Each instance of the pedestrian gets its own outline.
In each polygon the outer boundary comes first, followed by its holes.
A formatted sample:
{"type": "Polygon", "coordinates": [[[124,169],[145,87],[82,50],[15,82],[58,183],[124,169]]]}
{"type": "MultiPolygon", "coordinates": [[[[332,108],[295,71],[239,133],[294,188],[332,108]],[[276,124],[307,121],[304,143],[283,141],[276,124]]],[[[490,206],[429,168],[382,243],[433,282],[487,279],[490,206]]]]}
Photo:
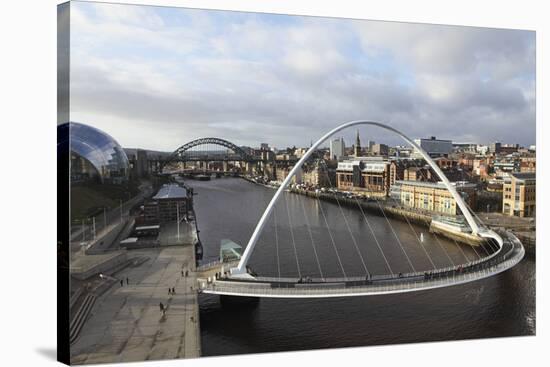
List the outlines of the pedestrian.
{"type": "Polygon", "coordinates": [[[187,278],[188,274],[188,270],[186,270],[185,275],[187,278]]]}
{"type": "Polygon", "coordinates": [[[184,271],[182,270],[181,272],[181,276],[184,277],[184,271]]]}
{"type": "Polygon", "coordinates": [[[120,283],[121,288],[123,285],[123,281],[121,278],[120,283]]]}
{"type": "Polygon", "coordinates": [[[175,287],[173,287],[172,290],[172,294],[175,295],[175,287]]]}
{"type": "Polygon", "coordinates": [[[168,289],[168,294],[171,295],[171,288],[168,289]]]}
{"type": "Polygon", "coordinates": [[[129,285],[129,279],[130,278],[126,277],[126,284],[129,285]]]}
{"type": "Polygon", "coordinates": [[[164,306],[162,302],[159,303],[160,311],[163,312],[164,310],[164,306]]]}

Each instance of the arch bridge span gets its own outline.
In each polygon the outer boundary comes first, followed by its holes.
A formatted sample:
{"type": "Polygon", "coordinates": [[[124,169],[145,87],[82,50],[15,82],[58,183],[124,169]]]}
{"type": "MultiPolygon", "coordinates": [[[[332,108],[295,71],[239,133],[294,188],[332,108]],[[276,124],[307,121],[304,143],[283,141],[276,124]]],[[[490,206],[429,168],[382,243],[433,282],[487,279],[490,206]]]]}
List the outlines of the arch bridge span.
{"type": "MultiPolygon", "coordinates": [[[[207,137],[205,138],[199,138],[191,141],[177,148],[166,160],[163,164],[163,166],[175,162],[187,161],[192,160],[186,153],[195,147],[213,145],[224,147],[231,150],[235,153],[230,156],[223,156],[209,157],[213,160],[238,160],[246,162],[255,162],[257,158],[249,154],[240,147],[229,141],[224,139],[213,137],[207,137]]],[[[208,159],[208,157],[198,157],[198,159],[208,159]]]]}
{"type": "Polygon", "coordinates": [[[219,294],[264,297],[331,297],[396,293],[450,286],[488,277],[506,270],[518,263],[524,256],[523,246],[512,234],[504,232],[499,234],[478,224],[464,201],[434,161],[418,144],[398,130],[385,124],[372,121],[358,120],[345,123],[328,132],[315,142],[294,166],[276,192],[258,222],[237,266],[229,269],[230,275],[218,281],[201,283],[202,292],[219,294]],[[396,134],[417,151],[437,174],[456,202],[471,230],[472,235],[481,237],[495,245],[497,249],[494,253],[482,259],[457,266],[436,270],[429,273],[414,273],[362,278],[342,278],[313,280],[301,284],[300,279],[286,278],[277,278],[273,279],[256,277],[247,272],[247,263],[263,229],[275,206],[293,178],[318,147],[339,131],[357,125],[375,126],[396,134]]]}

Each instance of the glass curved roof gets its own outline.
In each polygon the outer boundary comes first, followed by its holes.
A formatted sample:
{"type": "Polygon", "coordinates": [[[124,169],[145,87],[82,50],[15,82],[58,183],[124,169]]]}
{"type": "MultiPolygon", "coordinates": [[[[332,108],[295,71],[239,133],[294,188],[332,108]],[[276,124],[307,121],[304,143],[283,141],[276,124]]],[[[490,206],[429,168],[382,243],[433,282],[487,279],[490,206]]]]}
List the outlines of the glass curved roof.
{"type": "Polygon", "coordinates": [[[69,147],[71,152],[85,159],[92,164],[97,171],[102,180],[118,177],[119,178],[127,178],[129,173],[129,164],[128,159],[124,151],[117,141],[106,133],[96,128],[84,124],[73,122],[58,125],[58,156],[67,151],[69,147]]]}

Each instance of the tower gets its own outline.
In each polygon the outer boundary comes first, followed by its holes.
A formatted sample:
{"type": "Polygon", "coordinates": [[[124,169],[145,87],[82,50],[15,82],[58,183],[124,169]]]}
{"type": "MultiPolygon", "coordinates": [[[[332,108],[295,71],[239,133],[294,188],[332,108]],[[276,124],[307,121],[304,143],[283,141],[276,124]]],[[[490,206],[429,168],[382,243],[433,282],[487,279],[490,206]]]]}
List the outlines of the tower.
{"type": "Polygon", "coordinates": [[[361,146],[360,141],[359,132],[357,129],[356,138],[356,139],[354,147],[354,156],[357,157],[361,156],[361,146]]]}

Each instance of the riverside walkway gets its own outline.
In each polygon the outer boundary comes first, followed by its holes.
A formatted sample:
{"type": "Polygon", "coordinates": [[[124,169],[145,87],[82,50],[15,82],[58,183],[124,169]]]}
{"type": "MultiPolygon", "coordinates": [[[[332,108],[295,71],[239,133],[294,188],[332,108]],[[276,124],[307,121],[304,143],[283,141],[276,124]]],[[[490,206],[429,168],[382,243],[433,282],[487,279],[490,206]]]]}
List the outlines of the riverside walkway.
{"type": "Polygon", "coordinates": [[[133,250],[132,254],[148,260],[138,266],[127,268],[114,276],[124,281],[122,287],[117,281],[108,292],[99,297],[78,338],[71,348],[71,364],[109,363],[181,358],[192,358],[200,356],[200,334],[196,280],[194,269],[194,245],[186,245],[151,249],[133,250]],[[159,306],[161,301],[166,308],[165,315],[161,312],[159,306]],[[175,294],[167,294],[170,287],[175,288],[175,294]],[[188,271],[188,277],[182,275],[182,271],[188,271]]]}

